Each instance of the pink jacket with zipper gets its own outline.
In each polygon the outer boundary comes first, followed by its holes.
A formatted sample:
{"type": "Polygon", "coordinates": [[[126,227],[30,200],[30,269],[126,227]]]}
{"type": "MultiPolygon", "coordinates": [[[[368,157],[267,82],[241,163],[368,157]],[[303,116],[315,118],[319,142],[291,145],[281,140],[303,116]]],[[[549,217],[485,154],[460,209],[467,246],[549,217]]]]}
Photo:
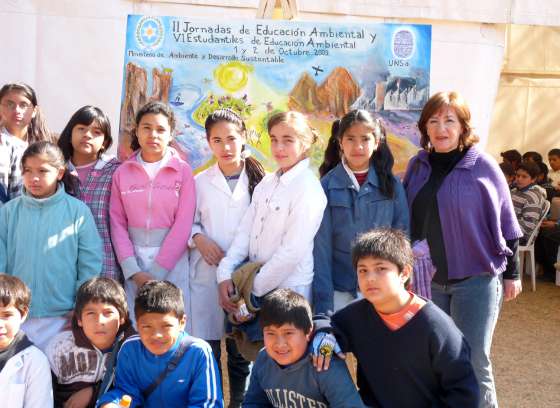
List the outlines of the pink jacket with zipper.
{"type": "Polygon", "coordinates": [[[171,148],[171,158],[159,171],[152,181],[137,158],[139,153],[135,153],[116,170],[113,176],[110,204],[110,215],[111,235],[116,254],[123,271],[124,277],[128,279],[137,272],[151,272],[155,269],[171,271],[186,251],[193,221],[196,200],[194,180],[190,166],[182,160],[174,149],[171,148]],[[141,269],[138,256],[135,252],[135,247],[160,247],[151,271],[145,271],[141,269]]]}

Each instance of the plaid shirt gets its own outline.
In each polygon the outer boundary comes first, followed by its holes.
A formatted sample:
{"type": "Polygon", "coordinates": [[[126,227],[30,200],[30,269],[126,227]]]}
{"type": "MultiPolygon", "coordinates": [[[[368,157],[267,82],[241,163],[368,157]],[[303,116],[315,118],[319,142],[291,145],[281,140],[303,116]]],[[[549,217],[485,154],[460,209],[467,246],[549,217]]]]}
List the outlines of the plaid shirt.
{"type": "Polygon", "coordinates": [[[71,172],[75,177],[80,186],[78,194],[78,198],[87,204],[91,211],[103,243],[104,252],[103,265],[101,276],[114,279],[122,283],[124,281],[121,269],[117,261],[110,236],[109,204],[113,174],[121,163],[115,158],[102,156],[97,162],[88,175],[85,183],[80,183],[74,166],[70,162],[69,165],[71,172]]]}
{"type": "Polygon", "coordinates": [[[0,128],[0,206],[4,203],[20,195],[22,190],[22,177],[20,163],[26,144],[22,141],[9,133],[6,128],[0,128]]]}

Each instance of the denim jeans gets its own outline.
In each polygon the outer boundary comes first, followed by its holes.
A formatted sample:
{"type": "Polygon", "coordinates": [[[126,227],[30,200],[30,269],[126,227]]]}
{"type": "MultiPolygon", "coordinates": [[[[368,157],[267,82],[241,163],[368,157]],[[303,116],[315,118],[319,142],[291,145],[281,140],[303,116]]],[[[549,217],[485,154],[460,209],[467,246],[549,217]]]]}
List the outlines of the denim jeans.
{"type": "Polygon", "coordinates": [[[432,301],[451,317],[457,326],[463,333],[471,349],[471,360],[480,389],[480,408],[498,408],[495,385],[490,358],[491,342],[502,302],[503,292],[501,277],[486,274],[471,277],[463,281],[446,285],[442,285],[432,282],[432,301]]]}
{"type": "MultiPolygon", "coordinates": [[[[227,365],[229,384],[230,403],[228,408],[240,408],[244,398],[247,386],[247,380],[250,373],[250,362],[244,359],[239,352],[234,340],[226,337],[227,365]]],[[[222,374],[221,359],[221,349],[219,340],[208,341],[218,364],[220,375],[222,374]]]]}

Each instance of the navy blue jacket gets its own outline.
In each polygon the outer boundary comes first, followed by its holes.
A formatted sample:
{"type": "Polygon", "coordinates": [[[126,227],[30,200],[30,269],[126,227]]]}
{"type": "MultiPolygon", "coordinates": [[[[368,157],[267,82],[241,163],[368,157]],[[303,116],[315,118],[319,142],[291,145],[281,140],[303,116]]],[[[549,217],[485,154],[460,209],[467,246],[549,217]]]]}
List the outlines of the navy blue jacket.
{"type": "Polygon", "coordinates": [[[409,232],[409,210],[404,189],[400,181],[395,176],[394,199],[389,198],[381,193],[377,174],[373,166],[370,167],[366,180],[358,192],[341,162],[320,180],[328,200],[320,228],[314,239],[314,252],[313,305],[316,313],[324,313],[333,310],[333,290],[356,293],[357,287],[357,277],[351,261],[351,244],[358,234],[376,228],[387,227],[400,229],[409,232]]]}
{"type": "MultiPolygon", "coordinates": [[[[442,408],[446,407],[479,408],[479,388],[470,359],[470,349],[464,337],[449,316],[430,301],[405,325],[396,331],[389,329],[369,301],[363,299],[350,304],[333,315],[330,330],[334,330],[343,351],[353,353],[357,361],[357,384],[363,401],[368,407],[383,408],[442,408]]],[[[315,320],[317,331],[329,330],[329,318],[324,316],[315,320]]]]}

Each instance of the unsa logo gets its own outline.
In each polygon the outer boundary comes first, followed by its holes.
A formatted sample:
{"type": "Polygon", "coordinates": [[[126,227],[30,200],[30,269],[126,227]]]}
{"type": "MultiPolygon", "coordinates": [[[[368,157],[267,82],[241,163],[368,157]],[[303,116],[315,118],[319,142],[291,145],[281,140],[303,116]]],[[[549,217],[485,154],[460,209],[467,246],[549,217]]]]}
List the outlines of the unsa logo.
{"type": "Polygon", "coordinates": [[[394,33],[392,44],[393,53],[396,58],[403,59],[409,59],[413,55],[415,46],[414,41],[415,43],[414,34],[410,30],[406,29],[402,29],[394,33]]]}
{"type": "Polygon", "coordinates": [[[160,19],[156,17],[148,17],[150,16],[141,18],[136,27],[136,39],[139,47],[143,49],[154,50],[160,47],[163,41],[164,35],[164,28],[160,19]]]}

